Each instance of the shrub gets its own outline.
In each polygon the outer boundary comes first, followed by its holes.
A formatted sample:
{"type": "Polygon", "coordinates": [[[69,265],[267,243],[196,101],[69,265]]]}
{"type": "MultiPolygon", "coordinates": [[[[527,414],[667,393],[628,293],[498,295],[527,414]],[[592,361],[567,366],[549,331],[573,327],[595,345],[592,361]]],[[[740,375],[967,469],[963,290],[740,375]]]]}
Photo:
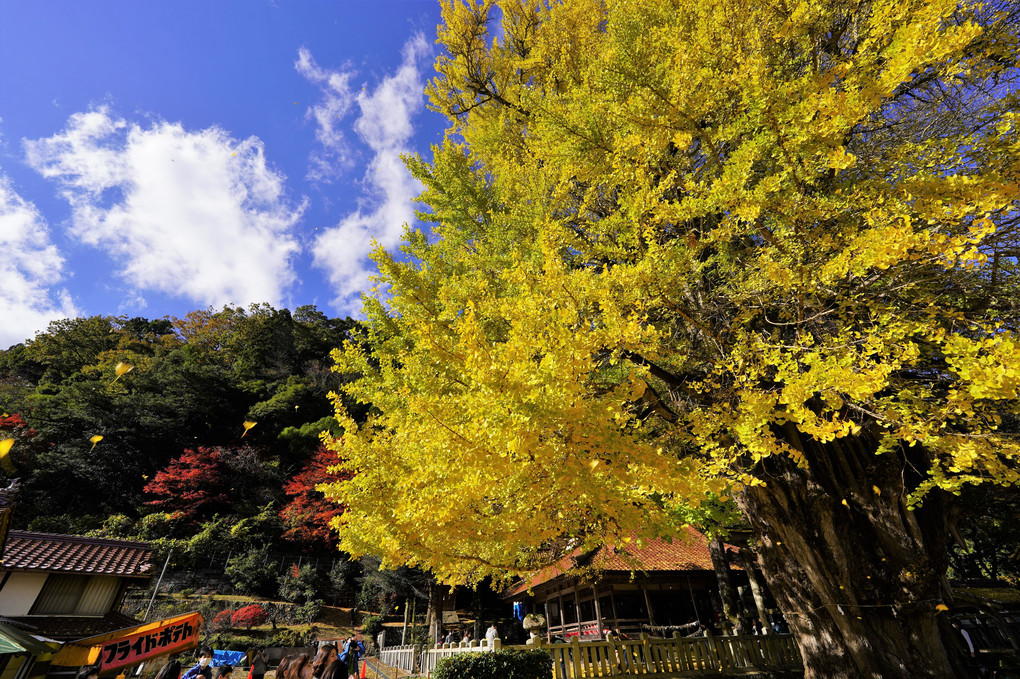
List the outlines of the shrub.
{"type": "Polygon", "coordinates": [[[365,617],[362,621],[363,635],[375,641],[378,634],[382,631],[384,618],[382,615],[371,615],[365,617]]]}
{"type": "Polygon", "coordinates": [[[231,618],[231,623],[233,627],[243,627],[248,630],[255,626],[264,624],[268,621],[269,615],[267,611],[259,604],[252,604],[244,607],[234,612],[231,618]]]}
{"type": "Polygon", "coordinates": [[[291,629],[280,630],[267,641],[263,644],[267,647],[298,647],[303,645],[303,636],[297,630],[291,629]]]}
{"type": "Polygon", "coordinates": [[[237,589],[244,593],[265,596],[275,595],[277,590],[277,583],[275,573],[275,566],[267,563],[267,553],[260,550],[253,550],[243,554],[230,558],[225,569],[226,574],[237,589]]]}
{"type": "Polygon", "coordinates": [[[225,633],[218,636],[215,642],[215,647],[223,650],[244,651],[264,644],[264,640],[256,637],[249,636],[235,635],[229,633],[225,633]]]}
{"type": "Polygon", "coordinates": [[[215,615],[212,620],[211,627],[214,629],[222,629],[230,627],[234,611],[230,609],[224,609],[215,615]]]}
{"type": "Polygon", "coordinates": [[[301,606],[296,608],[295,613],[296,620],[303,623],[310,624],[314,622],[317,618],[322,605],[322,601],[313,599],[307,602],[301,606]]]}
{"type": "Polygon", "coordinates": [[[552,658],[548,652],[540,650],[529,650],[507,649],[493,652],[479,653],[463,653],[441,659],[432,675],[434,679],[547,679],[552,673],[552,658]]]}
{"type": "Polygon", "coordinates": [[[322,599],[321,594],[325,592],[328,588],[323,581],[323,579],[311,565],[306,565],[298,569],[297,565],[292,565],[288,571],[278,579],[280,596],[290,602],[302,604],[314,599],[322,599]]]}

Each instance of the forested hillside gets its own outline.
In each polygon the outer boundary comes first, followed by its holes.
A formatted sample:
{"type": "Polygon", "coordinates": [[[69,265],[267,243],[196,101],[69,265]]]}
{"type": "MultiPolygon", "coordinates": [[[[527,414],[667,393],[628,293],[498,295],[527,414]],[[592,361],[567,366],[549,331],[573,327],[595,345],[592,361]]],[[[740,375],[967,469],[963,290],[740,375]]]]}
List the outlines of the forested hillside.
{"type": "Polygon", "coordinates": [[[223,551],[251,546],[292,552],[324,553],[333,545],[325,524],[339,509],[326,503],[313,485],[325,479],[333,456],[319,449],[319,433],[332,425],[328,395],[345,377],[332,371],[328,353],[347,338],[355,322],[328,317],[313,306],[300,307],[293,313],[263,305],[191,312],[183,318],[155,319],[97,316],[56,321],[37,336],[0,353],[0,438],[14,438],[5,475],[22,479],[16,527],[50,532],[93,533],[181,543],[217,542],[223,551]]]}

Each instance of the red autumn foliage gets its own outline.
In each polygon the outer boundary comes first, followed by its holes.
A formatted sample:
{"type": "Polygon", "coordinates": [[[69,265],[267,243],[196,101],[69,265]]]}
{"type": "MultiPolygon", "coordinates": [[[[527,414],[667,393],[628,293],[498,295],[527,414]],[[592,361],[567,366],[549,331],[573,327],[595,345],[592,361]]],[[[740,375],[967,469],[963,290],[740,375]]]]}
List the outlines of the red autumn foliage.
{"type": "Polygon", "coordinates": [[[230,627],[235,612],[230,609],[224,609],[215,615],[212,621],[212,625],[213,629],[222,629],[230,627]]]}
{"type": "Polygon", "coordinates": [[[37,433],[34,429],[30,428],[18,413],[11,414],[0,412],[0,440],[11,438],[15,439],[15,444],[11,452],[11,460],[17,468],[31,458],[32,454],[26,451],[26,444],[30,442],[37,433]]]}
{"type": "Polygon", "coordinates": [[[283,491],[292,499],[280,510],[279,515],[287,529],[283,534],[284,538],[298,543],[335,545],[338,537],[329,527],[330,520],[343,512],[346,508],[327,499],[323,493],[315,489],[316,485],[327,482],[348,480],[353,475],[348,472],[341,474],[329,471],[329,467],[337,464],[338,460],[335,453],[320,445],[313,457],[308,460],[300,472],[288,480],[283,487],[283,491]]]}
{"type": "Polygon", "coordinates": [[[30,436],[35,436],[35,430],[29,428],[21,416],[16,413],[12,414],[0,413],[0,431],[7,433],[18,433],[30,436]]]}
{"type": "Polygon", "coordinates": [[[183,454],[157,473],[154,479],[145,486],[145,492],[155,498],[145,503],[168,512],[180,512],[192,524],[230,506],[230,488],[229,475],[222,459],[222,452],[220,448],[199,447],[195,450],[186,449],[183,454]]]}
{"type": "Polygon", "coordinates": [[[233,627],[243,627],[249,630],[254,626],[261,625],[268,621],[269,615],[267,611],[260,605],[256,604],[252,604],[241,608],[234,612],[231,618],[231,623],[233,627]]]}

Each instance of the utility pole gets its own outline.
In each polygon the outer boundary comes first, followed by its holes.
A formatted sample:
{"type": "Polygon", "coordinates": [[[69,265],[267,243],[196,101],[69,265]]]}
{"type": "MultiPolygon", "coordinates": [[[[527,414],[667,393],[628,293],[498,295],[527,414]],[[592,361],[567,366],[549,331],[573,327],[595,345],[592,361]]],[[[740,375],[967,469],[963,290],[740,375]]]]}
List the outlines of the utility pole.
{"type": "Polygon", "coordinates": [[[171,557],[173,548],[171,547],[165,563],[155,587],[151,598],[144,616],[143,617],[143,622],[147,621],[147,618],[150,612],[155,599],[160,587],[163,578],[171,557]]]}

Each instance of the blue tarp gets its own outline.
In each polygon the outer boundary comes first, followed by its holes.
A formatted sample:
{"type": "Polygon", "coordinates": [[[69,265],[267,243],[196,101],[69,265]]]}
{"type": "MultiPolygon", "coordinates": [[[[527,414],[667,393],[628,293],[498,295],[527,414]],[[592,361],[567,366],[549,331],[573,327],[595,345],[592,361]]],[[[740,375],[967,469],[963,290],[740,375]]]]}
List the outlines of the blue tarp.
{"type": "Polygon", "coordinates": [[[213,660],[211,664],[214,666],[228,665],[235,666],[241,665],[246,656],[246,652],[240,651],[214,650],[213,660]]]}

